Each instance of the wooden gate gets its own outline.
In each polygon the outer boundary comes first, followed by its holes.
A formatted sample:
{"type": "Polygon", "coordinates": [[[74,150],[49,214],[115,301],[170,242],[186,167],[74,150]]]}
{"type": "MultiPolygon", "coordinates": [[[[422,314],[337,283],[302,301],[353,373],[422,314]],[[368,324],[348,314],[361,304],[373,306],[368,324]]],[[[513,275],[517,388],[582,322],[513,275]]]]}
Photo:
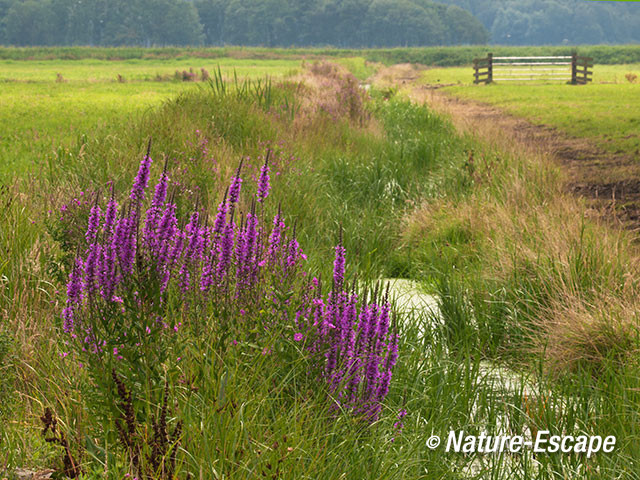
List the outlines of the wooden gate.
{"type": "Polygon", "coordinates": [[[511,57],[494,57],[490,52],[487,57],[473,60],[474,80],[475,84],[483,83],[487,84],[496,81],[559,81],[566,82],[576,85],[582,85],[592,81],[593,58],[583,57],[574,53],[570,56],[533,56],[511,57]]]}

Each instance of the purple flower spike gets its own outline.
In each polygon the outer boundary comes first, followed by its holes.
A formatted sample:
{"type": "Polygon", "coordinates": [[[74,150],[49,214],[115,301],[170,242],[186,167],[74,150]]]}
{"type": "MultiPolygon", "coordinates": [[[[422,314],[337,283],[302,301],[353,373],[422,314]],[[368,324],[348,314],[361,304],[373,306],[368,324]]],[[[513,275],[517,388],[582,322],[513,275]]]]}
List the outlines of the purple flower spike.
{"type": "Polygon", "coordinates": [[[254,249],[256,245],[257,241],[258,229],[258,218],[255,214],[251,212],[247,214],[247,228],[244,245],[245,251],[244,259],[247,263],[246,266],[251,266],[252,264],[251,260],[254,254],[254,249]]]}
{"type": "Polygon", "coordinates": [[[196,262],[199,258],[200,247],[202,243],[202,239],[201,235],[202,231],[199,224],[199,214],[196,210],[192,215],[189,223],[186,227],[186,233],[188,236],[188,240],[186,254],[186,261],[192,262],[196,262]]]}
{"type": "Polygon", "coordinates": [[[136,218],[135,213],[130,212],[131,218],[125,215],[118,220],[115,229],[115,233],[112,242],[114,250],[117,254],[119,265],[123,273],[129,274],[132,270],[135,253],[135,225],[134,223],[136,218]]]}
{"type": "Polygon", "coordinates": [[[227,200],[228,192],[228,187],[224,195],[223,200],[218,206],[216,217],[214,223],[213,232],[215,236],[221,235],[224,229],[226,222],[226,218],[228,210],[227,200]]]}
{"type": "Polygon", "coordinates": [[[258,185],[257,196],[258,202],[262,203],[266,199],[269,194],[270,188],[270,180],[269,173],[270,169],[268,165],[270,150],[268,150],[266,159],[264,164],[261,168],[259,180],[258,185]]]}
{"type": "Polygon", "coordinates": [[[167,190],[168,178],[166,171],[163,171],[162,175],[156,186],[152,202],[152,206],[157,207],[161,207],[164,203],[166,199],[167,190]]]}
{"type": "Polygon", "coordinates": [[[285,225],[281,217],[280,208],[273,221],[273,228],[269,240],[269,246],[268,250],[267,255],[270,261],[274,261],[277,254],[280,251],[283,232],[284,231],[285,225]]]}
{"type": "Polygon", "coordinates": [[[229,223],[226,225],[220,248],[220,256],[216,274],[219,283],[222,283],[222,281],[227,272],[231,259],[233,249],[234,241],[233,215],[229,223]]]}
{"type": "Polygon", "coordinates": [[[215,255],[212,253],[210,258],[206,262],[203,268],[201,276],[200,285],[200,291],[206,292],[209,290],[213,283],[214,278],[213,277],[214,272],[213,268],[213,264],[215,260],[215,255]]]}
{"type": "Polygon", "coordinates": [[[340,244],[335,247],[335,255],[333,275],[334,285],[334,289],[337,291],[341,290],[344,282],[345,266],[345,249],[340,241],[340,244]]]}
{"type": "Polygon", "coordinates": [[[241,188],[242,180],[240,176],[243,160],[241,160],[235,175],[232,181],[231,185],[229,189],[229,204],[232,206],[238,202],[241,188]]]}
{"type": "Polygon", "coordinates": [[[117,280],[116,274],[117,258],[112,242],[106,242],[102,249],[102,253],[98,267],[98,280],[103,298],[108,301],[111,301],[117,280]]]}
{"type": "Polygon", "coordinates": [[[67,287],[67,300],[72,303],[77,303],[81,300],[82,284],[82,270],[81,261],[78,259],[76,259],[71,273],[70,273],[68,286],[67,287]]]}
{"type": "Polygon", "coordinates": [[[85,290],[90,297],[96,289],[96,278],[98,271],[98,264],[101,253],[101,248],[99,244],[92,244],[90,247],[89,253],[86,260],[85,267],[85,290]]]}
{"type": "Polygon", "coordinates": [[[157,255],[157,265],[160,269],[164,267],[168,260],[172,247],[171,242],[174,236],[177,227],[176,210],[176,204],[170,204],[166,206],[155,235],[154,254],[157,255]]]}
{"type": "Polygon", "coordinates": [[[140,164],[139,169],[134,181],[130,196],[131,200],[138,204],[142,202],[144,198],[144,192],[147,186],[149,178],[150,167],[152,160],[150,156],[151,141],[150,139],[147,151],[140,164]]]}
{"type": "Polygon", "coordinates": [[[96,239],[100,224],[101,210],[98,204],[97,198],[96,196],[96,201],[90,212],[88,223],[87,231],[85,237],[88,243],[92,244],[96,239]]]}
{"type": "Polygon", "coordinates": [[[112,197],[107,206],[104,219],[104,223],[103,228],[105,237],[105,241],[108,242],[111,238],[113,234],[113,229],[118,209],[118,204],[112,197]]]}

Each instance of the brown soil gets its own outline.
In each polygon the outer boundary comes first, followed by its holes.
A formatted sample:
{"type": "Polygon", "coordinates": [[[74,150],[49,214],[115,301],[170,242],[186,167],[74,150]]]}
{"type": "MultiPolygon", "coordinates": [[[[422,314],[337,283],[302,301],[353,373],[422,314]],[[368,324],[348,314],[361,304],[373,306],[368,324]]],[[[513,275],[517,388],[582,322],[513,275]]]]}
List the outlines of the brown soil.
{"type": "Polygon", "coordinates": [[[632,155],[607,152],[588,139],[573,137],[551,126],[535,124],[527,120],[511,115],[496,107],[479,102],[459,99],[440,90],[441,85],[417,85],[422,67],[407,65],[397,65],[380,70],[371,82],[385,87],[396,86],[402,88],[413,100],[427,103],[436,110],[449,115],[458,130],[472,132],[491,142],[506,146],[510,149],[544,155],[561,167],[566,174],[566,186],[568,190],[586,199],[598,215],[613,223],[635,230],[640,230],[640,162],[632,155]]]}

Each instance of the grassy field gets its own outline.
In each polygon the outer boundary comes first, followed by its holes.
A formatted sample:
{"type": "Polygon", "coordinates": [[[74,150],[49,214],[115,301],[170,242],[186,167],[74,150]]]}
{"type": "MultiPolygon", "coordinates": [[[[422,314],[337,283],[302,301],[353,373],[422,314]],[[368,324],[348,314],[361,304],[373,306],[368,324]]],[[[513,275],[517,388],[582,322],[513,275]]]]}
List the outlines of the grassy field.
{"type": "MultiPolygon", "coordinates": [[[[32,168],[40,168],[58,153],[59,148],[65,149],[86,132],[97,129],[117,131],[125,123],[181,92],[198,87],[193,83],[174,78],[174,73],[192,70],[198,75],[199,85],[206,88],[206,82],[201,82],[201,69],[205,68],[213,76],[218,70],[227,80],[264,78],[284,78],[300,73],[303,63],[302,59],[240,59],[221,57],[212,59],[208,58],[104,60],[97,59],[67,60],[56,59],[31,61],[0,60],[0,127],[3,133],[0,139],[0,178],[6,179],[32,168]],[[119,74],[125,83],[116,81],[119,74]]],[[[374,71],[362,57],[344,57],[338,60],[360,78],[365,78],[374,71]]]]}
{"type": "MultiPolygon", "coordinates": [[[[120,84],[112,80],[126,62],[109,63],[96,83],[80,62],[64,84],[49,75],[67,61],[53,60],[41,82],[6,82],[2,91],[3,157],[0,181],[0,376],[0,476],[14,480],[17,468],[54,468],[61,477],[79,462],[84,478],[263,478],[464,479],[639,478],[640,440],[637,300],[640,287],[640,255],[629,234],[585,218],[585,204],[564,193],[561,173],[543,158],[527,156],[476,136],[458,134],[450,123],[427,107],[411,103],[387,90],[365,93],[344,66],[300,64],[293,80],[289,62],[267,64],[282,74],[269,84],[151,82],[144,80],[157,66],[128,75],[139,80],[120,84]],[[396,304],[387,330],[399,333],[399,353],[387,394],[382,390],[375,419],[340,395],[346,381],[328,377],[330,347],[312,341],[329,337],[305,323],[313,315],[295,308],[308,303],[309,278],[318,278],[318,301],[341,290],[334,253],[338,243],[346,247],[346,290],[387,276],[413,279],[419,292],[434,293],[439,312],[405,311],[396,304]],[[231,268],[219,259],[194,260],[199,226],[213,226],[241,159],[242,190],[225,231],[245,236],[253,213],[264,227],[259,241],[271,252],[273,216],[281,211],[289,241],[279,264],[267,263],[249,296],[233,295],[229,284],[241,290],[243,284],[230,276],[208,297],[202,289],[205,267],[215,260],[216,272],[229,268],[242,279],[242,256],[235,252],[231,268]],[[428,449],[426,441],[433,433],[445,438],[450,430],[528,436],[545,428],[556,434],[617,436],[613,454],[544,454],[498,455],[464,454],[428,449]],[[151,190],[143,202],[129,192],[151,137],[150,186],[167,172],[169,187],[162,209],[176,204],[175,226],[191,246],[162,294],[150,261],[160,256],[138,214],[154,215],[151,190]],[[117,295],[106,299],[87,282],[91,251],[108,246],[109,230],[86,228],[96,204],[104,210],[111,198],[126,207],[115,217],[121,230],[130,228],[138,252],[127,276],[122,242],[113,244],[119,256],[117,295]],[[272,190],[264,202],[256,203],[256,186],[268,151],[272,190]],[[68,303],[75,293],[66,287],[77,256],[83,259],[80,304],[68,303]],[[85,332],[71,330],[62,320],[64,306],[75,305],[78,320],[95,323],[85,332]],[[90,350],[77,341],[102,331],[108,349],[90,350]],[[41,417],[48,407],[58,419],[57,431],[43,436],[41,417]],[[308,259],[295,255],[294,234],[308,259]]],[[[341,60],[362,78],[373,68],[359,56],[341,60]]],[[[364,396],[376,373],[368,371],[354,397],[364,396]]],[[[178,64],[200,66],[190,60],[163,63],[170,74],[178,64]]],[[[370,292],[368,300],[384,304],[383,294],[370,292]]],[[[27,62],[16,66],[31,76],[27,62]]],[[[372,362],[372,349],[360,360],[372,362]]],[[[100,283],[111,278],[99,270],[100,283]]],[[[236,58],[238,68],[251,62],[236,58]]],[[[259,78],[259,65],[249,75],[259,78]]]]}
{"type": "Polygon", "coordinates": [[[196,86],[179,83],[131,83],[127,84],[109,83],[92,84],[80,81],[72,84],[50,82],[36,83],[4,83],[0,97],[0,127],[3,133],[0,143],[0,177],[6,181],[16,175],[20,176],[28,171],[35,172],[48,165],[50,160],[61,150],[67,149],[88,132],[97,130],[116,131],[132,117],[139,116],[176,94],[196,86]]]}
{"type": "Polygon", "coordinates": [[[219,66],[226,75],[232,76],[235,72],[239,77],[246,78],[264,77],[265,75],[280,76],[298,73],[301,61],[297,59],[262,60],[258,59],[236,59],[223,57],[215,59],[186,58],[180,59],[166,59],[98,60],[91,59],[75,60],[52,60],[32,61],[0,60],[0,82],[56,82],[57,74],[61,75],[63,80],[71,82],[114,82],[120,74],[125,81],[134,82],[161,80],[172,80],[175,72],[193,69],[199,74],[202,67],[212,74],[219,66]]]}
{"type": "Polygon", "coordinates": [[[444,89],[455,96],[476,100],[500,107],[508,112],[528,119],[535,123],[557,127],[573,136],[591,139],[603,149],[616,153],[637,154],[640,147],[640,137],[638,133],[638,117],[640,101],[640,84],[629,82],[626,78],[627,73],[640,78],[640,64],[610,65],[595,65],[592,84],[577,87],[558,83],[539,83],[497,82],[489,86],[472,84],[472,67],[461,67],[425,70],[422,77],[423,83],[452,85],[444,89]]]}
{"type": "MultiPolygon", "coordinates": [[[[262,58],[254,53],[247,53],[247,58],[223,55],[202,57],[186,55],[180,55],[176,58],[159,58],[155,57],[122,59],[92,58],[67,59],[55,58],[51,59],[27,60],[4,58],[6,51],[0,48],[0,82],[98,82],[117,81],[119,74],[124,82],[157,81],[173,81],[175,72],[194,70],[200,79],[201,69],[205,69],[212,75],[219,67],[227,77],[254,78],[268,76],[290,76],[300,72],[300,67],[305,61],[311,63],[321,57],[315,54],[303,55],[284,55],[280,58],[262,58]]],[[[340,55],[335,62],[345,66],[358,78],[363,79],[375,71],[375,65],[370,65],[364,55],[340,55]]]]}

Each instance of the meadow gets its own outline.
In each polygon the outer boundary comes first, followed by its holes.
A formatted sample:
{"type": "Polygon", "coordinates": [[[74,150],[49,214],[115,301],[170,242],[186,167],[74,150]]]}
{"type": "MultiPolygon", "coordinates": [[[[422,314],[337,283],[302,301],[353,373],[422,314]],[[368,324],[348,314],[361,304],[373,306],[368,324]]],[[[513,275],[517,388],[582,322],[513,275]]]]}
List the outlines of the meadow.
{"type": "MultiPolygon", "coordinates": [[[[177,59],[139,58],[110,60],[104,59],[56,59],[30,61],[6,59],[0,60],[0,108],[2,112],[0,123],[3,133],[0,139],[0,178],[36,166],[41,166],[61,148],[66,148],[87,130],[116,128],[132,116],[138,116],[188,88],[198,88],[194,83],[202,80],[202,69],[212,76],[218,73],[232,82],[234,78],[249,79],[292,76],[299,73],[304,63],[302,59],[216,58],[181,57],[177,59]],[[187,74],[182,72],[195,72],[194,82],[187,74]]],[[[345,57],[338,60],[361,78],[368,76],[373,70],[362,57],[345,57]]],[[[3,54],[12,49],[0,49],[3,54]]]]}
{"type": "Polygon", "coordinates": [[[5,64],[13,81],[2,84],[2,121],[12,134],[3,137],[0,188],[0,373],[0,474],[13,480],[17,469],[54,469],[59,477],[100,478],[523,478],[638,478],[640,452],[636,307],[640,283],[639,254],[631,234],[584,217],[585,204],[564,192],[562,173],[546,160],[457,132],[447,119],[386,89],[365,92],[358,85],[374,68],[362,57],[350,56],[339,64],[233,59],[212,82],[150,81],[146,77],[200,64],[194,59],[156,61],[124,72],[127,62],[75,61],[61,74],[68,82],[55,82],[55,74],[69,61],[54,59],[32,73],[28,61],[5,64]],[[456,431],[530,435],[544,428],[559,434],[616,435],[618,442],[614,454],[487,455],[450,453],[427,448],[426,438],[456,431]],[[437,311],[411,311],[389,300],[375,282],[384,277],[414,280],[417,294],[434,294],[437,311]],[[247,68],[235,82],[232,70],[247,68]],[[160,216],[172,227],[159,228],[160,216]],[[166,262],[168,248],[176,262],[166,262]]]}

